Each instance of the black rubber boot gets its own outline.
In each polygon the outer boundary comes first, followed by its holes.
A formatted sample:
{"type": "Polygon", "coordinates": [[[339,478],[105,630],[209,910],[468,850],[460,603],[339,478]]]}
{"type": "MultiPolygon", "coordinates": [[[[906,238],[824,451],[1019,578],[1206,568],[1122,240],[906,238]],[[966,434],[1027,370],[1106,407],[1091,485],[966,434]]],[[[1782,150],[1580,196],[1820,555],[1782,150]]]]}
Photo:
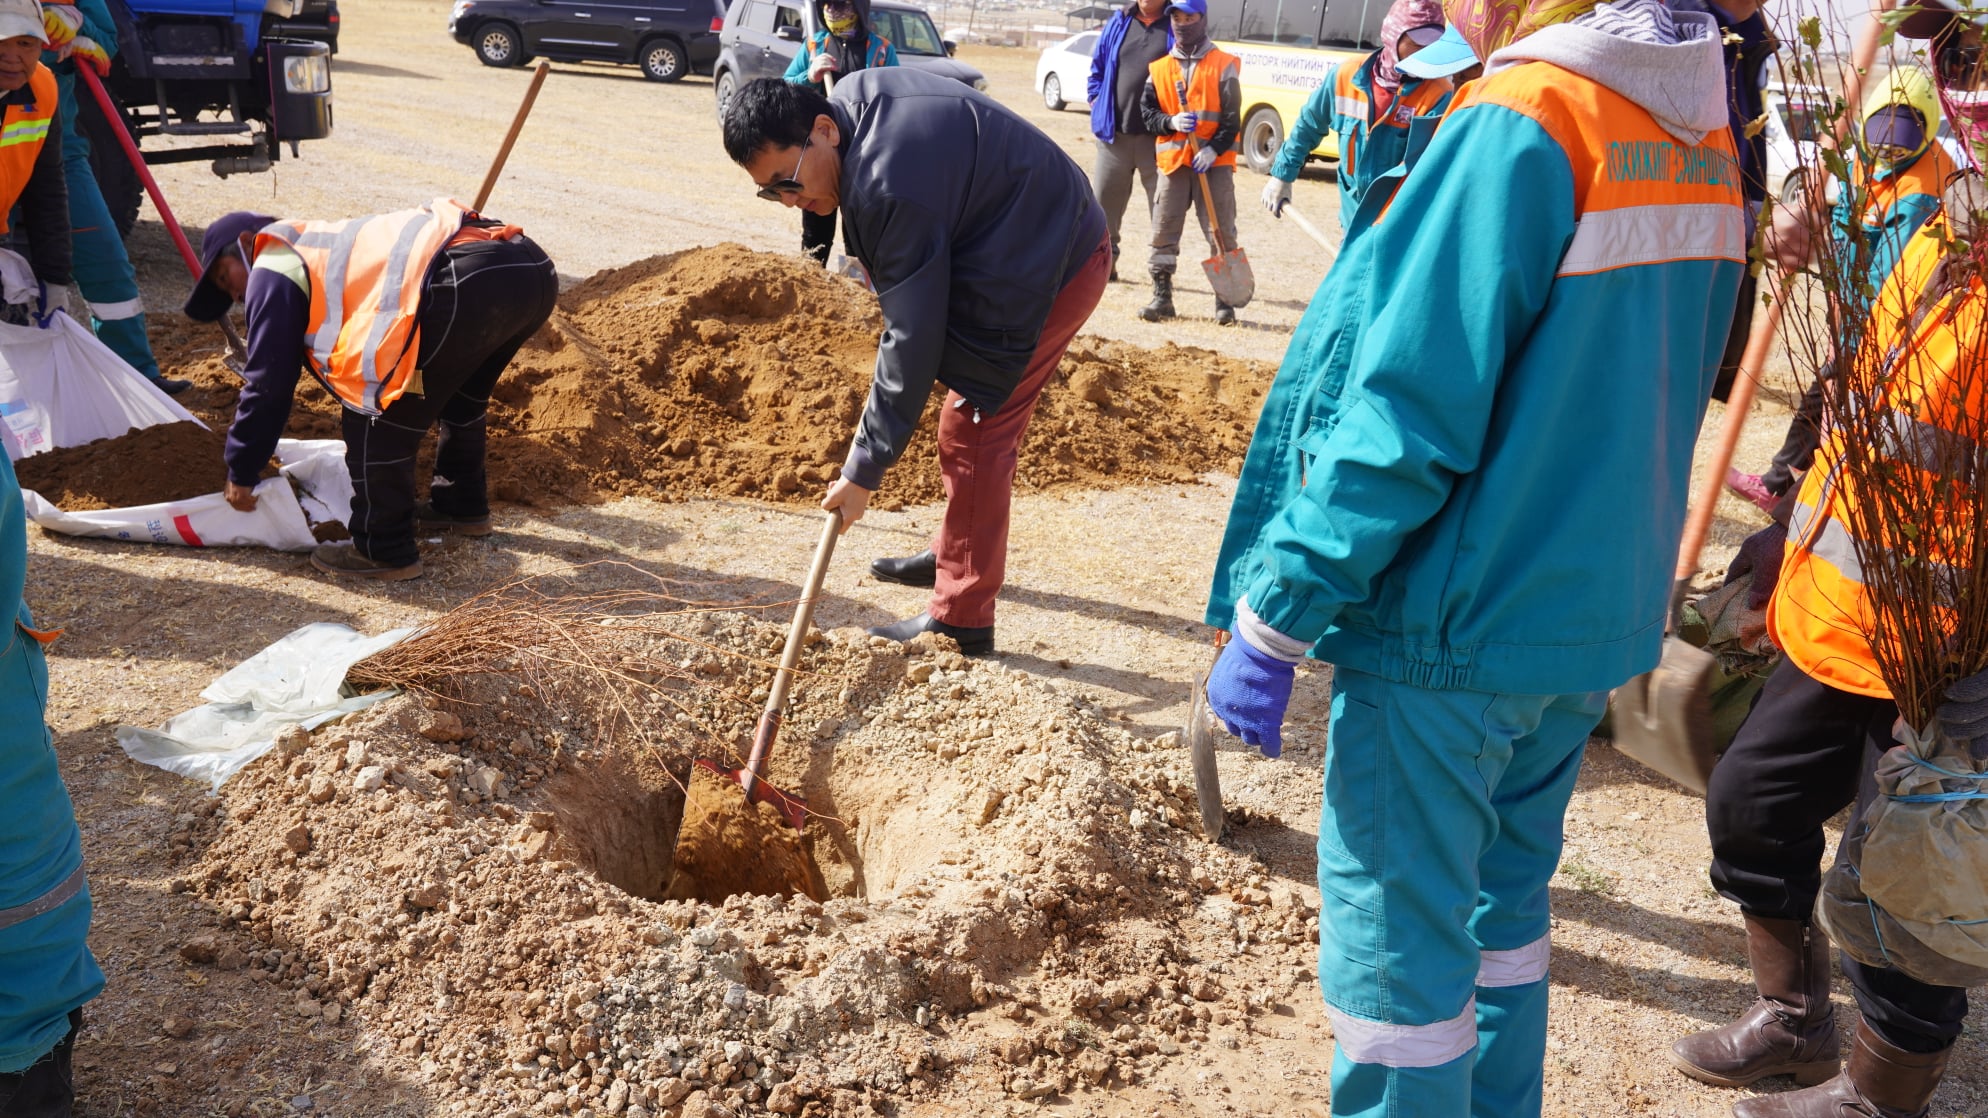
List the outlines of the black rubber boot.
{"type": "Polygon", "coordinates": [[[1152,300],[1137,313],[1144,321],[1155,322],[1173,318],[1176,314],[1172,296],[1172,283],[1173,273],[1171,269],[1155,270],[1151,273],[1153,281],[1154,293],[1152,300]]]}
{"type": "Polygon", "coordinates": [[[1214,319],[1216,323],[1224,326],[1233,325],[1236,321],[1235,309],[1217,299],[1214,319]]]}

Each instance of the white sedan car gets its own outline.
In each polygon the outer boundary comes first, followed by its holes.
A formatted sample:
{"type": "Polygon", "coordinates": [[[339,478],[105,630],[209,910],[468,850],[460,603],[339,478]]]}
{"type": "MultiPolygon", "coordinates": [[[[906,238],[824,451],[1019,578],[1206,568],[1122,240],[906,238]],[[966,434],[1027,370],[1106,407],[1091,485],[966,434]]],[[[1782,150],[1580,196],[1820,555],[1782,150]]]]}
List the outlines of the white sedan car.
{"type": "Polygon", "coordinates": [[[1035,85],[1048,109],[1060,112],[1068,103],[1087,108],[1087,86],[1092,54],[1100,33],[1088,31],[1043,48],[1036,68],[1035,85]]]}

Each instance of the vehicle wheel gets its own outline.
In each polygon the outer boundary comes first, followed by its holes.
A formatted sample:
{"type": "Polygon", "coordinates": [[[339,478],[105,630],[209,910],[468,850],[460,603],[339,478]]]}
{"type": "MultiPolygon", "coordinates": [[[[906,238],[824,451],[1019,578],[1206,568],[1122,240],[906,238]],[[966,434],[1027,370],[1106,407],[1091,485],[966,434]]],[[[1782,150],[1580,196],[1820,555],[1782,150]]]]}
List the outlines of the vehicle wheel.
{"type": "MultiPolygon", "coordinates": [[[[104,117],[94,98],[86,96],[78,99],[78,128],[89,144],[91,166],[108,210],[120,235],[128,237],[136,221],[143,193],[142,182],[127,158],[117,135],[117,126],[104,117]]],[[[122,107],[112,93],[113,104],[122,107]]]]}
{"type": "Polygon", "coordinates": [[[648,79],[661,82],[674,82],[680,80],[689,70],[687,55],[683,47],[668,39],[655,39],[643,44],[639,52],[638,61],[644,74],[648,79]]]}
{"type": "Polygon", "coordinates": [[[1051,111],[1061,111],[1066,106],[1066,102],[1062,97],[1059,77],[1053,73],[1045,76],[1042,89],[1044,104],[1051,111]]]}
{"type": "Polygon", "coordinates": [[[1804,175],[1798,170],[1787,175],[1783,183],[1779,199],[1780,205],[1791,210],[1801,207],[1804,192],[1804,175]]]}
{"type": "Polygon", "coordinates": [[[725,70],[718,73],[714,82],[718,115],[721,123],[729,106],[737,91],[737,78],[731,70],[725,70]]]}
{"type": "Polygon", "coordinates": [[[1250,115],[1244,125],[1242,135],[1242,156],[1247,165],[1258,173],[1269,174],[1284,140],[1284,130],[1280,116],[1274,108],[1266,106],[1258,109],[1250,115]]]}
{"type": "Polygon", "coordinates": [[[510,67],[522,65],[525,60],[521,38],[517,31],[505,24],[493,23],[482,27],[475,32],[474,45],[476,54],[483,64],[495,67],[510,67]]]}

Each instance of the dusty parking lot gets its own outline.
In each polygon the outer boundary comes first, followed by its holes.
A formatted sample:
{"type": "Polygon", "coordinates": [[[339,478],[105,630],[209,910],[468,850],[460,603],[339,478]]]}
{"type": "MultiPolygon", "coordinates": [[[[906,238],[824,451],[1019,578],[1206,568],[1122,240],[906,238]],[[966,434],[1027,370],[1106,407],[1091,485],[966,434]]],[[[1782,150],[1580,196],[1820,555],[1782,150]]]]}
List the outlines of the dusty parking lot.
{"type": "MultiPolygon", "coordinates": [[[[94,945],[111,979],[78,1054],[82,1115],[475,1115],[609,1112],[613,1092],[512,1091],[497,1050],[423,1054],[366,1004],[325,1012],[322,939],[271,945],[202,891],[216,825],[205,789],[126,761],[110,737],[116,724],[154,725],[189,705],[212,677],[302,623],[334,619],[368,631],[429,619],[496,583],[605,559],[628,561],[697,587],[709,600],[761,603],[791,599],[815,521],[797,506],[687,493],[684,500],[505,506],[496,538],[436,547],[423,581],[357,589],[325,583],[298,556],[233,550],[189,551],[34,537],[30,596],[43,622],[68,630],[55,652],[51,719],[83,824],[98,908],[94,945]],[[238,969],[191,961],[181,949],[212,936],[253,956],[238,969]]],[[[1555,887],[1554,1025],[1546,1076],[1549,1114],[1720,1115],[1735,1095],[1683,1081],[1663,1058],[1672,1036],[1736,1014],[1748,1001],[1736,915],[1706,888],[1699,802],[1596,745],[1570,815],[1567,859],[1555,887]]],[[[1234,1021],[1162,1035],[1150,1018],[1125,1019],[1130,1036],[1094,1036],[1063,1023],[1054,1005],[916,1021],[954,1048],[949,1071],[919,1093],[871,1092],[876,1107],[906,1115],[1322,1113],[1330,1046],[1301,943],[1201,944],[1192,965],[1220,967],[1234,1021]],[[1125,1065],[1121,1076],[1023,1100],[1011,1062],[1016,1038],[1050,1026],[1125,1065]]],[[[1199,607],[1232,483],[1212,462],[1202,481],[1035,494],[1021,498],[1000,625],[1005,667],[1095,708],[1083,716],[1148,741],[1179,725],[1187,680],[1209,655],[1199,607]]],[[[649,256],[725,241],[782,253],[798,245],[797,216],[759,201],[721,152],[707,79],[660,87],[627,68],[557,65],[488,209],[529,229],[572,280],[649,256]]],[[[488,70],[445,34],[446,3],[351,0],[335,70],[337,134],[269,175],[218,180],[196,165],[166,168],[159,177],[181,217],[195,228],[231,209],[325,218],[395,208],[437,194],[472,195],[524,87],[526,72],[488,70]]],[[[1221,762],[1240,853],[1267,884],[1309,895],[1328,675],[1313,670],[1300,679],[1287,760],[1274,764],[1230,747],[1221,762]]],[[[1255,264],[1260,296],[1231,331],[1196,318],[1159,328],[1135,321],[1143,287],[1114,285],[1087,331],[1151,347],[1170,340],[1273,363],[1324,270],[1317,251],[1253,204],[1261,180],[1242,176],[1241,239],[1255,264]]],[[[918,593],[876,583],[863,572],[868,557],[915,551],[934,526],[933,507],[876,513],[843,543],[818,617],[823,628],[878,623],[919,609],[918,593]]],[[[209,366],[214,343],[163,321],[184,291],[184,275],[149,207],[133,240],[168,363],[209,366]]],[[[1025,112],[1088,166],[1084,115],[1046,112],[1029,87],[1034,52],[967,49],[1000,98],[1025,112]]],[[[1977,1013],[1938,1101],[1941,1114],[1982,1114],[1988,1098],[1977,1013]]],[[[677,1093],[641,1051],[627,1058],[623,1109],[677,1093]]],[[[550,963],[604,964],[589,920],[575,920],[550,963]]],[[[1722,502],[1712,563],[1762,520],[1749,506],[1722,502]]],[[[1315,170],[1298,185],[1297,203],[1328,228],[1336,209],[1331,181],[1315,170]]],[[[1784,408],[1764,404],[1743,453],[1762,460],[1778,439],[1784,408]]],[[[1188,269],[1184,310],[1204,316],[1205,287],[1188,269]]],[[[1129,751],[1105,757],[1130,780],[1151,770],[1129,751]]],[[[1249,890],[1219,879],[1203,889],[1207,906],[1249,890]]],[[[459,1011],[439,985],[428,1016],[459,1011]]],[[[1185,767],[1163,747],[1157,762],[1178,782],[1185,767]]],[[[1125,224],[1134,253],[1146,231],[1136,211],[1125,224]]]]}

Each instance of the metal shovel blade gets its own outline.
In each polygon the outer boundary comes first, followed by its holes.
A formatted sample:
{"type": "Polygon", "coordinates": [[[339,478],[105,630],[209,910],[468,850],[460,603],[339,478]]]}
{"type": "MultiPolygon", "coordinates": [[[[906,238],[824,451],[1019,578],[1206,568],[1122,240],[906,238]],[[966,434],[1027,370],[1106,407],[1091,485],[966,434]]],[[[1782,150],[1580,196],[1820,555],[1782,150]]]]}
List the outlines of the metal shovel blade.
{"type": "Polygon", "coordinates": [[[1624,754],[1700,795],[1705,794],[1718,750],[1710,700],[1717,662],[1715,656],[1674,635],[1666,639],[1658,668],[1619,687],[1611,699],[1614,746],[1624,754]]]}
{"type": "Polygon", "coordinates": [[[1203,261],[1203,267],[1215,296],[1221,302],[1233,308],[1245,307],[1253,298],[1255,287],[1253,272],[1244,251],[1238,247],[1203,261]]]}
{"type": "Polygon", "coordinates": [[[1210,843],[1220,842],[1225,829],[1226,815],[1223,806],[1212,736],[1209,726],[1209,711],[1206,699],[1206,671],[1197,674],[1193,683],[1189,711],[1183,733],[1189,752],[1204,835],[1210,843]]]}

